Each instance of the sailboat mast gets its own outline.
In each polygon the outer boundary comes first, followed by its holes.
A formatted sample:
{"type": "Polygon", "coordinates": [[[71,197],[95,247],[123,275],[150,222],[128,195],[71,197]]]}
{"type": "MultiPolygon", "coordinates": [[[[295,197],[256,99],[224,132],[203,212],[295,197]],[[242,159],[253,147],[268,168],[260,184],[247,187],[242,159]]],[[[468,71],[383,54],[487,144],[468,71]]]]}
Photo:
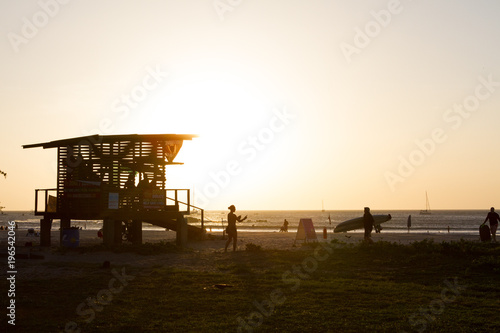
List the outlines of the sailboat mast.
{"type": "Polygon", "coordinates": [[[426,211],[430,211],[430,205],[427,192],[426,190],[426,211]]]}
{"type": "Polygon", "coordinates": [[[421,214],[431,214],[430,209],[430,205],[429,203],[427,191],[426,192],[426,206],[425,210],[421,210],[420,213],[421,214]]]}

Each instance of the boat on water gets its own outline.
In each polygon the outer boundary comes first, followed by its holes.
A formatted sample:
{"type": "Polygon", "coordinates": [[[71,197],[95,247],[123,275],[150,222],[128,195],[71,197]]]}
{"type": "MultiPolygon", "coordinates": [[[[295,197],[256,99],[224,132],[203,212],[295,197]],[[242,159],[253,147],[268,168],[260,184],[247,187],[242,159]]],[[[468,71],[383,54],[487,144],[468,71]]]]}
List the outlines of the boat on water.
{"type": "Polygon", "coordinates": [[[426,190],[426,208],[425,210],[421,210],[420,213],[422,215],[430,215],[431,213],[431,211],[428,197],[427,192],[426,190]]]}

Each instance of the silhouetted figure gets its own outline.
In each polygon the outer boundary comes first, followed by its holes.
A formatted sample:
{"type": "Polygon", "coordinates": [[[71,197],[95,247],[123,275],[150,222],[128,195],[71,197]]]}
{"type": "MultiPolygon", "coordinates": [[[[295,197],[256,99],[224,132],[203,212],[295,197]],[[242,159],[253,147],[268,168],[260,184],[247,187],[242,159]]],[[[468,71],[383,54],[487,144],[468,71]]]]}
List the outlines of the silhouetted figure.
{"type": "Polygon", "coordinates": [[[236,210],[234,205],[232,205],[227,208],[231,211],[228,214],[228,225],[226,231],[228,235],[228,239],[225,246],[225,252],[227,252],[227,249],[232,240],[233,242],[233,251],[236,251],[237,243],[237,234],[236,221],[241,222],[248,218],[247,217],[246,215],[242,220],[241,215],[236,217],[235,210],[236,210]]]}
{"type": "Polygon", "coordinates": [[[367,242],[373,242],[371,238],[371,232],[373,228],[374,223],[374,219],[371,213],[370,212],[370,208],[365,206],[364,211],[363,219],[364,229],[364,240],[367,242]]]}
{"type": "Polygon", "coordinates": [[[408,218],[407,223],[408,233],[409,233],[411,226],[411,215],[409,215],[408,218]]]}
{"type": "Polygon", "coordinates": [[[143,173],[141,175],[141,179],[138,184],[136,188],[140,190],[139,197],[139,205],[142,209],[143,208],[144,202],[145,192],[151,189],[151,184],[148,178],[147,174],[143,173]]]}
{"type": "Polygon", "coordinates": [[[126,205],[131,209],[135,201],[135,196],[132,190],[133,189],[135,188],[135,171],[134,171],[129,174],[129,175],[124,185],[125,189],[130,190],[125,195],[125,201],[126,205]]]}
{"type": "Polygon", "coordinates": [[[131,172],[128,177],[126,182],[124,186],[125,186],[125,189],[130,189],[135,188],[135,172],[131,172]]]}
{"type": "Polygon", "coordinates": [[[285,219],[283,225],[280,230],[280,232],[288,232],[288,226],[289,222],[285,219]]]}
{"type": "Polygon", "coordinates": [[[84,161],[80,164],[79,169],[80,169],[78,172],[81,180],[95,181],[99,181],[99,177],[93,172],[93,168],[89,161],[84,161]]]}
{"type": "Polygon", "coordinates": [[[490,231],[492,236],[493,242],[496,242],[496,231],[498,227],[498,222],[500,221],[500,217],[498,213],[495,212],[494,207],[491,207],[490,211],[487,216],[483,224],[487,222],[489,219],[490,231]]]}
{"type": "Polygon", "coordinates": [[[147,175],[143,173],[141,176],[141,180],[139,182],[137,186],[137,188],[143,189],[147,189],[151,187],[151,184],[149,180],[147,175]]]}

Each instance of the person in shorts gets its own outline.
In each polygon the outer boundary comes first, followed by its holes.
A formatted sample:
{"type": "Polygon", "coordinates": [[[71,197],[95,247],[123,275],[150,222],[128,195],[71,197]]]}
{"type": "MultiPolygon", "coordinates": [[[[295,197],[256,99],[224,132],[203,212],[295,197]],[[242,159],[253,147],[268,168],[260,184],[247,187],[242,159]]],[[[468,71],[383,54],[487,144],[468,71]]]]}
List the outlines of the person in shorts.
{"type": "Polygon", "coordinates": [[[237,243],[237,234],[236,221],[241,222],[248,218],[247,217],[246,215],[242,220],[241,215],[236,217],[235,210],[236,210],[234,205],[232,205],[227,208],[231,211],[228,214],[228,225],[226,231],[228,235],[228,239],[225,246],[225,252],[227,252],[227,249],[232,240],[233,242],[233,251],[236,251],[237,243]]]}
{"type": "Polygon", "coordinates": [[[496,242],[496,231],[498,227],[498,222],[500,221],[500,217],[498,213],[495,212],[494,207],[491,207],[490,211],[487,216],[483,224],[487,222],[489,219],[490,230],[492,237],[492,241],[495,242],[496,242]]]}

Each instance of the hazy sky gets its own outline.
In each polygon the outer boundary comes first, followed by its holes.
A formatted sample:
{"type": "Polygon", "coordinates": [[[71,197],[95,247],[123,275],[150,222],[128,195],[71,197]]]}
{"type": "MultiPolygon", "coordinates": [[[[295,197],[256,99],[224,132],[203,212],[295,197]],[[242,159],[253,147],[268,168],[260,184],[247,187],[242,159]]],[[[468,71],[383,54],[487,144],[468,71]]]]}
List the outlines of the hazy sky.
{"type": "Polygon", "coordinates": [[[7,178],[0,177],[0,204],[8,210],[34,209],[34,189],[56,187],[56,149],[22,149],[22,145],[93,134],[172,133],[200,135],[184,145],[176,160],[185,164],[167,169],[167,187],[195,189],[197,203],[208,209],[224,209],[232,203],[240,209],[320,209],[323,201],[326,209],[425,209],[425,190],[429,193],[431,209],[458,209],[500,207],[500,19],[500,3],[496,0],[343,1],[295,0],[186,0],[130,1],[64,0],[16,1],[0,0],[0,99],[1,119],[0,170],[7,172],[7,178]]]}

